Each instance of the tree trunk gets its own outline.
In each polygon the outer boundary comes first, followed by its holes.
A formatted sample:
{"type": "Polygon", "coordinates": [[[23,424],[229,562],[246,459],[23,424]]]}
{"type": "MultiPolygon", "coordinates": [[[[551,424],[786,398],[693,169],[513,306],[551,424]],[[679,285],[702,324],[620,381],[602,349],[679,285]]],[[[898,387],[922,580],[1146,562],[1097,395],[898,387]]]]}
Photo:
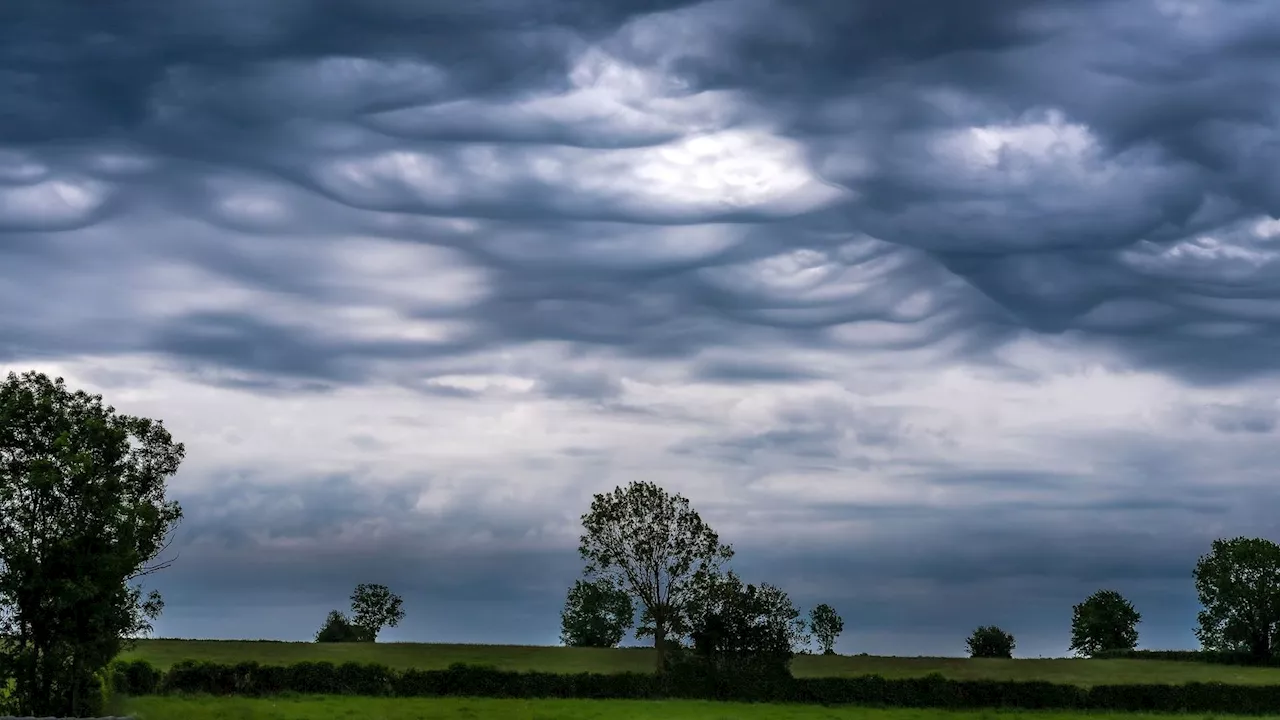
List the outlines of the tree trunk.
{"type": "Polygon", "coordinates": [[[665,673],[666,639],[666,634],[667,630],[666,626],[665,619],[660,619],[655,617],[654,626],[654,631],[656,664],[655,673],[661,675],[665,673]]]}
{"type": "Polygon", "coordinates": [[[81,666],[79,653],[73,653],[72,689],[71,702],[71,712],[73,716],[80,717],[80,700],[79,696],[80,686],[80,672],[81,666]]]}

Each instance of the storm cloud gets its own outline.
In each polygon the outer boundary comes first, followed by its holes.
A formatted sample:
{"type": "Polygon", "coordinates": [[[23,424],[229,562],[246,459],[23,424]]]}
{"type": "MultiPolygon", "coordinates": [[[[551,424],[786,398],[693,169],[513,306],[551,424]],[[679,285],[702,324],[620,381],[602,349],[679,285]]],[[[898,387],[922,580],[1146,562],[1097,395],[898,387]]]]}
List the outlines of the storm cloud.
{"type": "Polygon", "coordinates": [[[830,601],[847,616],[841,652],[958,654],[972,625],[1002,623],[1025,655],[1065,653],[1071,605],[1102,586],[1129,593],[1144,614],[1144,646],[1192,646],[1191,566],[1214,537],[1273,533],[1280,290],[1280,16],[1267,0],[899,0],[474,0],[464,3],[411,0],[120,0],[107,5],[50,0],[0,6],[0,367],[62,374],[125,411],[163,418],[189,455],[171,490],[187,509],[173,569],[153,580],[169,599],[160,634],[305,639],[357,582],[384,582],[404,593],[409,619],[389,639],[554,643],[560,603],[576,572],[577,521],[593,494],[641,478],[687,495],[737,551],[744,572],[784,585],[803,606],[830,601]]]}

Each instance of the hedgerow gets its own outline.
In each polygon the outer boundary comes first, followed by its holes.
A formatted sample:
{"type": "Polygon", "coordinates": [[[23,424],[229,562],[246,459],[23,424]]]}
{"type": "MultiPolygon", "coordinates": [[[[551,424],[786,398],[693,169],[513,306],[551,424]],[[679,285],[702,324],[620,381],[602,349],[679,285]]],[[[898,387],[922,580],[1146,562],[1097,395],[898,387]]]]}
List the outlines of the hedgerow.
{"type": "Polygon", "coordinates": [[[142,660],[113,663],[111,675],[113,690],[129,696],[166,693],[259,696],[290,693],[399,697],[454,696],[502,698],[621,699],[708,699],[734,701],[952,709],[1002,708],[1031,710],[1057,709],[1141,712],[1267,714],[1280,713],[1280,685],[1243,685],[1212,683],[1080,686],[1034,681],[953,680],[936,673],[925,677],[888,679],[878,676],[815,678],[780,678],[769,683],[718,676],[710,678],[694,674],[598,673],[565,674],[507,671],[487,666],[456,664],[442,670],[396,670],[377,663],[302,662],[286,666],[263,665],[253,662],[233,664],[181,661],[162,673],[142,660]]]}

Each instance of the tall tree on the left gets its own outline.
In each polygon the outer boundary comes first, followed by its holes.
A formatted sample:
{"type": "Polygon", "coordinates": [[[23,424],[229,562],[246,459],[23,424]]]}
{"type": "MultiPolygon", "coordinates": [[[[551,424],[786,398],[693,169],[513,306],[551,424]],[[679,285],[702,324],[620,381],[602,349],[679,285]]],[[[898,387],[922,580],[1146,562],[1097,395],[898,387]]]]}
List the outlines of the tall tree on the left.
{"type": "Polygon", "coordinates": [[[185,452],[157,420],[119,414],[99,396],[67,389],[64,380],[29,371],[21,375],[10,373],[0,385],[0,635],[0,680],[12,679],[11,711],[18,715],[82,717],[102,714],[102,672],[132,636],[148,630],[164,605],[156,591],[145,594],[137,579],[163,568],[172,561],[156,562],[183,513],[177,503],[166,499],[166,480],[177,472],[185,452]]]}

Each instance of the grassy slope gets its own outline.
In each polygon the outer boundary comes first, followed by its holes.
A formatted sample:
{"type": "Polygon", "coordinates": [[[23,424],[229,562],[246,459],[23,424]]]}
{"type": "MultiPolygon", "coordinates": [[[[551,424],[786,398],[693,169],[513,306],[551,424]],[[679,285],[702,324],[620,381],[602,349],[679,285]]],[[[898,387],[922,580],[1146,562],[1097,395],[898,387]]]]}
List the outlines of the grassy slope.
{"type": "Polygon", "coordinates": [[[1141,718],[1173,720],[1189,716],[1131,715],[1122,714],[997,711],[958,712],[910,709],[887,710],[866,708],[724,703],[693,701],[504,700],[496,699],[397,699],[316,696],[272,699],[151,697],[132,700],[128,710],[140,720],[167,720],[174,717],[189,720],[350,720],[354,718],[376,718],[383,720],[649,720],[1017,720],[1136,720],[1141,718]]]}
{"type": "MultiPolygon", "coordinates": [[[[652,649],[607,649],[513,646],[455,645],[410,643],[330,644],[240,641],[143,640],[122,658],[143,658],[162,668],[184,659],[232,663],[251,660],[266,664],[287,664],[304,660],[378,662],[397,668],[441,669],[455,662],[494,665],[502,669],[556,672],[595,672],[650,671],[653,666],[652,649]]],[[[1130,683],[1179,683],[1193,681],[1213,681],[1247,684],[1280,684],[1280,668],[1253,668],[1192,663],[1143,660],[1032,659],[997,660],[847,656],[797,656],[792,665],[795,676],[854,676],[875,673],[889,678],[921,676],[938,671],[948,678],[1042,680],[1083,685],[1130,683]]]]}

